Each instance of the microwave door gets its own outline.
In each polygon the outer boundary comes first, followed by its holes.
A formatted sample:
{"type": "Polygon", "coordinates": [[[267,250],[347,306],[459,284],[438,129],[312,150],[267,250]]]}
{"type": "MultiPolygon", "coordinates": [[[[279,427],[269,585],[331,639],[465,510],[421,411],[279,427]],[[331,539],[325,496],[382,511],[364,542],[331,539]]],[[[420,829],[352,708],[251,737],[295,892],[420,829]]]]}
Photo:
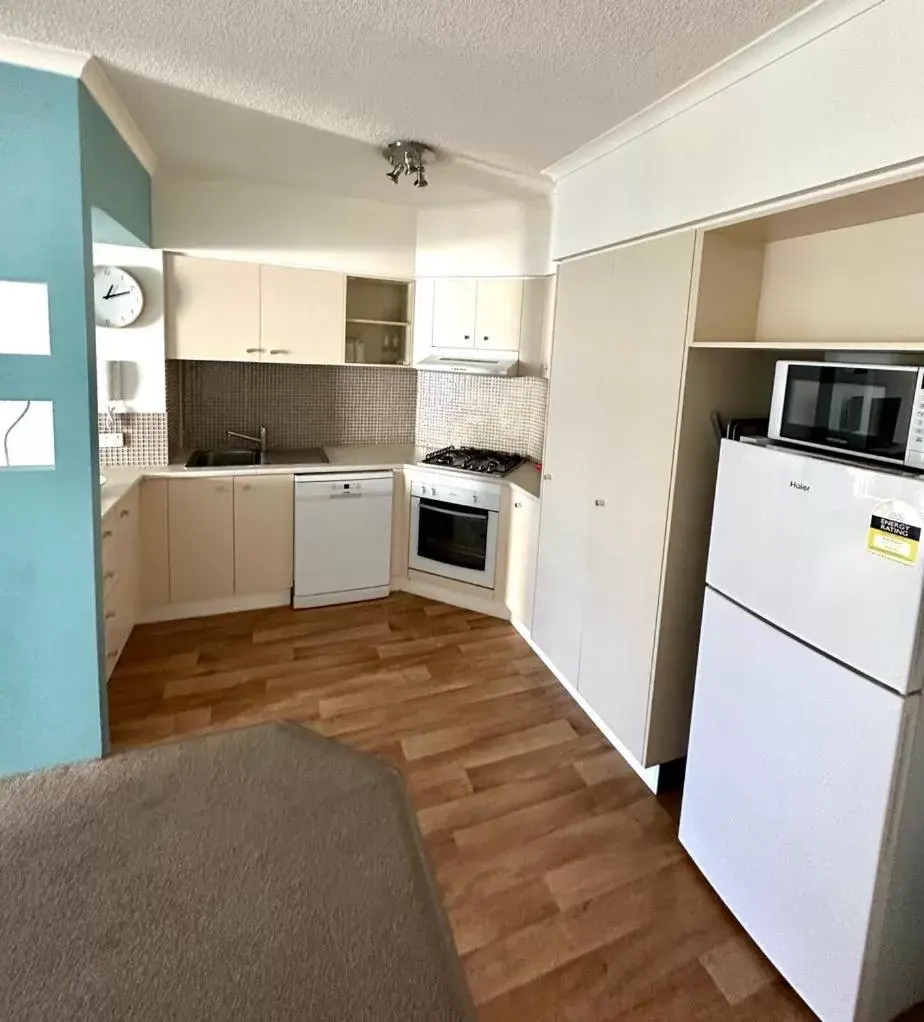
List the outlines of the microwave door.
{"type": "Polygon", "coordinates": [[[778,406],[774,434],[777,439],[902,463],[908,443],[917,382],[917,373],[890,367],[862,367],[832,364],[808,364],[790,363],[782,366],[782,405],[778,406]]]}

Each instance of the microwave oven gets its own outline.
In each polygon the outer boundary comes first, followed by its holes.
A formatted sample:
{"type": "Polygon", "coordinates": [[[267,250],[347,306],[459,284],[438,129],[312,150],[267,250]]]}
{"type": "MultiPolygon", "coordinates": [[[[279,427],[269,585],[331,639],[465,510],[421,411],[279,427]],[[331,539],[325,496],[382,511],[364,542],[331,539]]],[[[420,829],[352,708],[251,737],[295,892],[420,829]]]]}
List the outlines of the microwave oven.
{"type": "Polygon", "coordinates": [[[864,458],[919,470],[924,467],[924,367],[880,364],[856,364],[825,362],[780,361],[776,364],[768,432],[770,440],[864,458]]]}

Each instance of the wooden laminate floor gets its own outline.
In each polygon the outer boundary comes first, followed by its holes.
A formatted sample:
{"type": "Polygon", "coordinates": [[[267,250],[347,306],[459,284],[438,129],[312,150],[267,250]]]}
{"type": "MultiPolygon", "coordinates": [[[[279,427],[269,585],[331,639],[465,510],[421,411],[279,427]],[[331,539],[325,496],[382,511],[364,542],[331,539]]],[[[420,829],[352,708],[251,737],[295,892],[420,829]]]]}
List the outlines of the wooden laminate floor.
{"type": "Polygon", "coordinates": [[[405,774],[482,1022],[769,1020],[790,1022],[814,1018],[755,948],[699,875],[677,841],[674,819],[606,742],[508,623],[400,593],[379,602],[295,612],[287,608],[137,627],[109,685],[110,726],[114,751],[275,719],[295,720],[394,762],[405,774]]]}

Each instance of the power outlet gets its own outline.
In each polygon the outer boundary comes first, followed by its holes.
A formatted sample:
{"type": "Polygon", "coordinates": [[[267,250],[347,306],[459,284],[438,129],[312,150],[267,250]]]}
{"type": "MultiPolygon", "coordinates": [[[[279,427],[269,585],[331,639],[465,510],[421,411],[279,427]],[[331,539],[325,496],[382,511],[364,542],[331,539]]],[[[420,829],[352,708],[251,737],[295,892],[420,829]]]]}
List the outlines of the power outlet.
{"type": "Polygon", "coordinates": [[[120,432],[103,432],[99,434],[99,448],[104,449],[121,448],[125,446],[125,442],[124,433],[120,432]]]}

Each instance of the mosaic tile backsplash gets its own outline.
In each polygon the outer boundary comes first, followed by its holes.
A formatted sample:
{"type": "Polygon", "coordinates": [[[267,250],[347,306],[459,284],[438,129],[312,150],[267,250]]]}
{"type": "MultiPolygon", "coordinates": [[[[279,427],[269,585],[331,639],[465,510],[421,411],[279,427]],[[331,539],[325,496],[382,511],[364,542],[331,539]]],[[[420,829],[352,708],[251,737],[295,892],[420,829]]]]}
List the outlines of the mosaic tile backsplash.
{"type": "MultiPolygon", "coordinates": [[[[315,366],[249,363],[178,361],[179,445],[184,449],[226,446],[228,429],[255,435],[261,424],[266,426],[270,448],[285,449],[344,444],[409,444],[414,442],[417,389],[417,374],[413,370],[369,367],[315,366]]],[[[174,373],[168,371],[168,389],[174,373]]]]}
{"type": "Polygon", "coordinates": [[[98,415],[98,427],[100,432],[122,432],[125,436],[125,447],[100,449],[100,464],[103,468],[110,467],[164,465],[168,463],[168,415],[161,413],[114,414],[111,421],[107,414],[98,415]]]}
{"type": "Polygon", "coordinates": [[[255,435],[261,424],[267,427],[269,446],[276,449],[348,444],[415,444],[434,448],[451,444],[483,446],[516,452],[541,461],[545,420],[547,382],[539,379],[461,376],[405,369],[341,366],[308,366],[249,363],[178,361],[167,364],[167,401],[171,458],[180,450],[228,445],[227,429],[255,435]]]}
{"type": "Polygon", "coordinates": [[[508,377],[470,376],[424,371],[419,373],[417,403],[416,441],[420,446],[435,447],[450,445],[486,447],[525,455],[536,461],[542,460],[547,394],[547,380],[528,377],[508,377]]]}

